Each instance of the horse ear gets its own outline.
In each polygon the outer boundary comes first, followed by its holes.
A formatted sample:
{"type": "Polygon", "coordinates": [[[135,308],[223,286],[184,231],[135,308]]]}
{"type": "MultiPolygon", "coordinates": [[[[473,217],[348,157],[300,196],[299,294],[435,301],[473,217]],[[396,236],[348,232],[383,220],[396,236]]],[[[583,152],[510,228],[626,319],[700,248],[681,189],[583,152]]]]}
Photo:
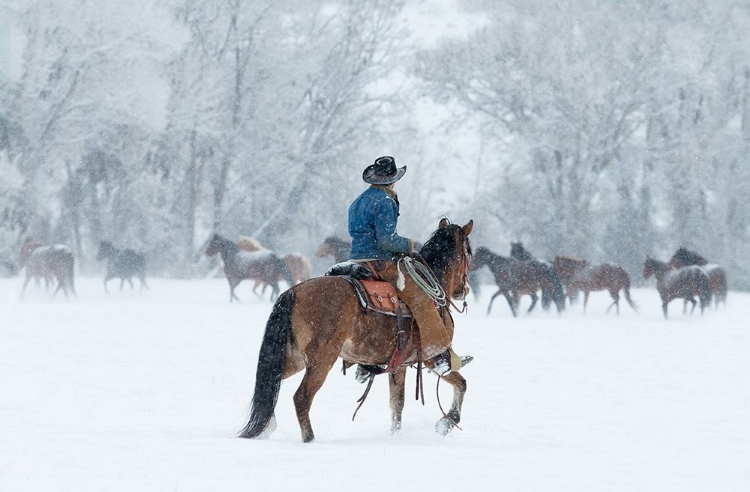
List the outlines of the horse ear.
{"type": "Polygon", "coordinates": [[[443,217],[440,221],[438,228],[443,228],[447,227],[450,223],[450,221],[445,217],[443,217]]]}
{"type": "Polygon", "coordinates": [[[462,229],[463,229],[464,235],[468,237],[471,233],[473,228],[473,220],[471,220],[465,225],[464,225],[462,229]]]}

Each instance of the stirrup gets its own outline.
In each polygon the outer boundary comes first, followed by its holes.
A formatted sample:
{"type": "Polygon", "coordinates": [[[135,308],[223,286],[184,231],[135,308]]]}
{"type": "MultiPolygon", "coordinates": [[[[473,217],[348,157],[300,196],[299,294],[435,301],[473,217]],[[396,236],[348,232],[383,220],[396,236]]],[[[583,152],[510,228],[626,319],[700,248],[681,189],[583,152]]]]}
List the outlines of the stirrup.
{"type": "Polygon", "coordinates": [[[355,374],[355,380],[360,383],[365,383],[373,376],[371,372],[366,369],[361,365],[357,365],[357,368],[355,374]]]}
{"type": "Polygon", "coordinates": [[[461,366],[457,369],[452,369],[450,365],[451,361],[450,352],[447,350],[434,358],[434,365],[433,372],[434,372],[441,376],[447,375],[453,370],[459,370],[471,362],[475,358],[469,355],[460,357],[461,366]]]}

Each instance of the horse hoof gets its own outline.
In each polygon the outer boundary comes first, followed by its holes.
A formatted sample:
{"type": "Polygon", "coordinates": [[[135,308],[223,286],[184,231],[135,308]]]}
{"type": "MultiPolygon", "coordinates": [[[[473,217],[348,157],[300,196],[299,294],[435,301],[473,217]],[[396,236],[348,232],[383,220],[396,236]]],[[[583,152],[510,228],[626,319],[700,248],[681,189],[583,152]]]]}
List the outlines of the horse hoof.
{"type": "Polygon", "coordinates": [[[435,431],[439,434],[445,436],[453,430],[455,426],[449,419],[444,417],[439,419],[435,425],[435,431]]]}

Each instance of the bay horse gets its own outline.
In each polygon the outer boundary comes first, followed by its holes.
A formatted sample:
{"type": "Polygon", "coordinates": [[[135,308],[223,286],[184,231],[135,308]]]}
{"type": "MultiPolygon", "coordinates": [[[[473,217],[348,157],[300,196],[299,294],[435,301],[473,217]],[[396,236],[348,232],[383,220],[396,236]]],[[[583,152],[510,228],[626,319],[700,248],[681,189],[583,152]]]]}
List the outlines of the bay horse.
{"type": "Polygon", "coordinates": [[[281,275],[291,287],[293,283],[292,276],[283,260],[271,251],[265,250],[250,252],[241,250],[237,244],[215,233],[209,242],[205,252],[206,256],[213,256],[219,253],[224,264],[224,270],[230,286],[230,302],[240,299],[233,293],[237,285],[244,279],[258,279],[272,286],[271,301],[277,297],[280,291],[278,280],[281,275]]]}
{"type": "Polygon", "coordinates": [[[692,303],[691,313],[695,310],[696,302],[693,296],[698,296],[700,300],[701,315],[705,308],[710,305],[712,295],[708,275],[702,267],[694,265],[676,269],[672,268],[668,264],[647,256],[644,266],[643,275],[644,279],[648,279],[653,274],[657,280],[656,286],[661,298],[664,317],[667,318],[667,306],[670,301],[677,298],[682,298],[692,303]]]}
{"type": "Polygon", "coordinates": [[[556,305],[558,312],[564,311],[565,301],[562,285],[551,267],[541,262],[533,260],[522,260],[502,256],[491,251],[485,247],[479,247],[473,255],[472,264],[473,270],[487,266],[493,274],[498,290],[491,298],[487,310],[488,316],[495,298],[504,294],[512,313],[516,318],[520,296],[525,295],[531,295],[532,303],[528,310],[530,314],[538,300],[537,292],[541,290],[549,292],[556,305]]]}
{"type": "Polygon", "coordinates": [[[351,247],[351,242],[339,238],[335,236],[328,236],[318,248],[316,252],[316,257],[321,258],[333,255],[335,263],[340,263],[349,259],[351,247]]]}
{"type": "Polygon", "coordinates": [[[553,268],[565,287],[569,296],[576,296],[578,291],[583,291],[584,295],[583,309],[585,315],[588,298],[591,291],[608,290],[614,302],[607,308],[607,314],[614,306],[619,316],[619,291],[623,290],[625,298],[632,309],[637,312],[637,308],[630,296],[630,277],[626,271],[618,265],[606,263],[591,265],[586,261],[565,256],[556,256],[553,261],[553,268]]]}
{"type": "Polygon", "coordinates": [[[122,291],[126,280],[133,290],[134,286],[132,279],[133,276],[137,276],[140,281],[140,285],[141,291],[144,287],[148,288],[145,278],[146,260],[143,254],[132,249],[118,249],[109,240],[104,240],[99,243],[99,247],[96,259],[98,261],[107,260],[107,271],[104,280],[104,290],[108,293],[107,282],[114,278],[120,278],[120,290],[122,291]]]}
{"type": "Polygon", "coordinates": [[[715,301],[715,307],[718,308],[720,301],[726,305],[728,290],[727,274],[724,268],[715,264],[709,264],[705,258],[698,254],[681,246],[675,253],[669,261],[669,265],[675,268],[681,268],[686,266],[695,265],[702,266],[708,274],[712,293],[715,301]]]}
{"type": "MultiPolygon", "coordinates": [[[[311,264],[309,259],[300,253],[288,253],[283,256],[282,259],[286,265],[291,275],[292,280],[295,284],[311,278],[311,264]]],[[[260,242],[253,238],[248,236],[240,236],[239,240],[237,244],[240,249],[250,252],[267,250],[260,242]]],[[[253,292],[260,297],[264,296],[265,291],[269,284],[260,279],[256,279],[253,288],[253,292]],[[257,288],[262,285],[260,294],[257,293],[257,288]]],[[[283,274],[277,280],[284,280],[283,274]]]]}
{"type": "MultiPolygon", "coordinates": [[[[314,278],[293,286],[279,296],[268,319],[259,353],[251,415],[238,437],[253,438],[270,434],[275,427],[275,409],[282,381],[302,371],[304,375],[293,399],[303,442],[311,442],[315,438],[310,418],[310,409],[313,401],[339,356],[350,363],[369,365],[387,365],[396,347],[396,317],[363,309],[351,283],[344,277],[324,276],[314,278]]],[[[437,229],[420,250],[420,255],[431,269],[448,297],[463,299],[468,292],[467,273],[471,251],[468,239],[473,227],[473,220],[461,227],[442,218],[437,229]]],[[[391,432],[400,431],[404,402],[406,367],[421,360],[418,343],[411,336],[406,339],[403,363],[389,375],[391,418],[391,432]]],[[[454,396],[451,410],[436,423],[436,430],[446,435],[460,420],[461,410],[467,382],[456,370],[439,377],[454,387],[454,396]]],[[[439,309],[452,339],[455,326],[448,305],[439,309]]],[[[426,360],[425,367],[434,368],[432,360],[426,360]]],[[[411,317],[403,321],[410,324],[411,317]]]]}
{"type": "Polygon", "coordinates": [[[25,293],[26,288],[32,277],[38,285],[39,279],[44,279],[48,287],[52,281],[57,280],[57,287],[53,294],[53,298],[61,289],[68,298],[68,291],[77,296],[74,284],[74,276],[75,258],[70,249],[65,245],[44,246],[28,238],[22,246],[19,258],[19,265],[26,268],[26,276],[22,290],[22,297],[25,293]]]}

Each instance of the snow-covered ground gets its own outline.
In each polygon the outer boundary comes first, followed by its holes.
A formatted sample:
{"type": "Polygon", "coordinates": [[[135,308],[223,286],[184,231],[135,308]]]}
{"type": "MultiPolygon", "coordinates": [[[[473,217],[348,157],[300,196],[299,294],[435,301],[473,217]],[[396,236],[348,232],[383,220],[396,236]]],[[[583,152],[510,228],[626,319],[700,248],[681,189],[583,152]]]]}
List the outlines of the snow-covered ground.
{"type": "MultiPolygon", "coordinates": [[[[50,300],[45,291],[32,289],[20,300],[20,279],[0,279],[0,491],[267,490],[375,491],[392,490],[462,491],[491,490],[530,491],[750,491],[750,294],[731,292],[727,309],[686,317],[678,300],[670,305],[671,320],[663,320],[655,289],[635,289],[641,316],[623,306],[619,317],[603,314],[609,299],[605,293],[592,294],[587,315],[583,317],[580,304],[562,316],[541,311],[513,320],[503,298],[496,300],[491,317],[484,314],[492,287],[485,286],[481,303],[471,302],[468,315],[457,315],[456,350],[477,357],[463,372],[468,381],[461,428],[444,438],[433,433],[433,425],[440,415],[435,396],[435,377],[426,376],[426,406],[413,400],[415,371],[409,371],[403,433],[391,436],[386,381],[380,377],[354,423],[351,417],[364,386],[355,382],[351,371],[345,378],[336,366],[314,403],[311,417],[318,441],[302,445],[291,398],[301,377],[284,382],[277,409],[278,429],[269,440],[243,440],[233,437],[245,422],[261,336],[272,304],[255,298],[246,283],[237,290],[243,303],[230,304],[225,280],[186,281],[150,279],[151,291],[119,293],[114,282],[105,296],[99,279],[77,279],[78,298],[50,300]]],[[[448,385],[441,385],[441,399],[446,406],[451,399],[448,385]]]]}

